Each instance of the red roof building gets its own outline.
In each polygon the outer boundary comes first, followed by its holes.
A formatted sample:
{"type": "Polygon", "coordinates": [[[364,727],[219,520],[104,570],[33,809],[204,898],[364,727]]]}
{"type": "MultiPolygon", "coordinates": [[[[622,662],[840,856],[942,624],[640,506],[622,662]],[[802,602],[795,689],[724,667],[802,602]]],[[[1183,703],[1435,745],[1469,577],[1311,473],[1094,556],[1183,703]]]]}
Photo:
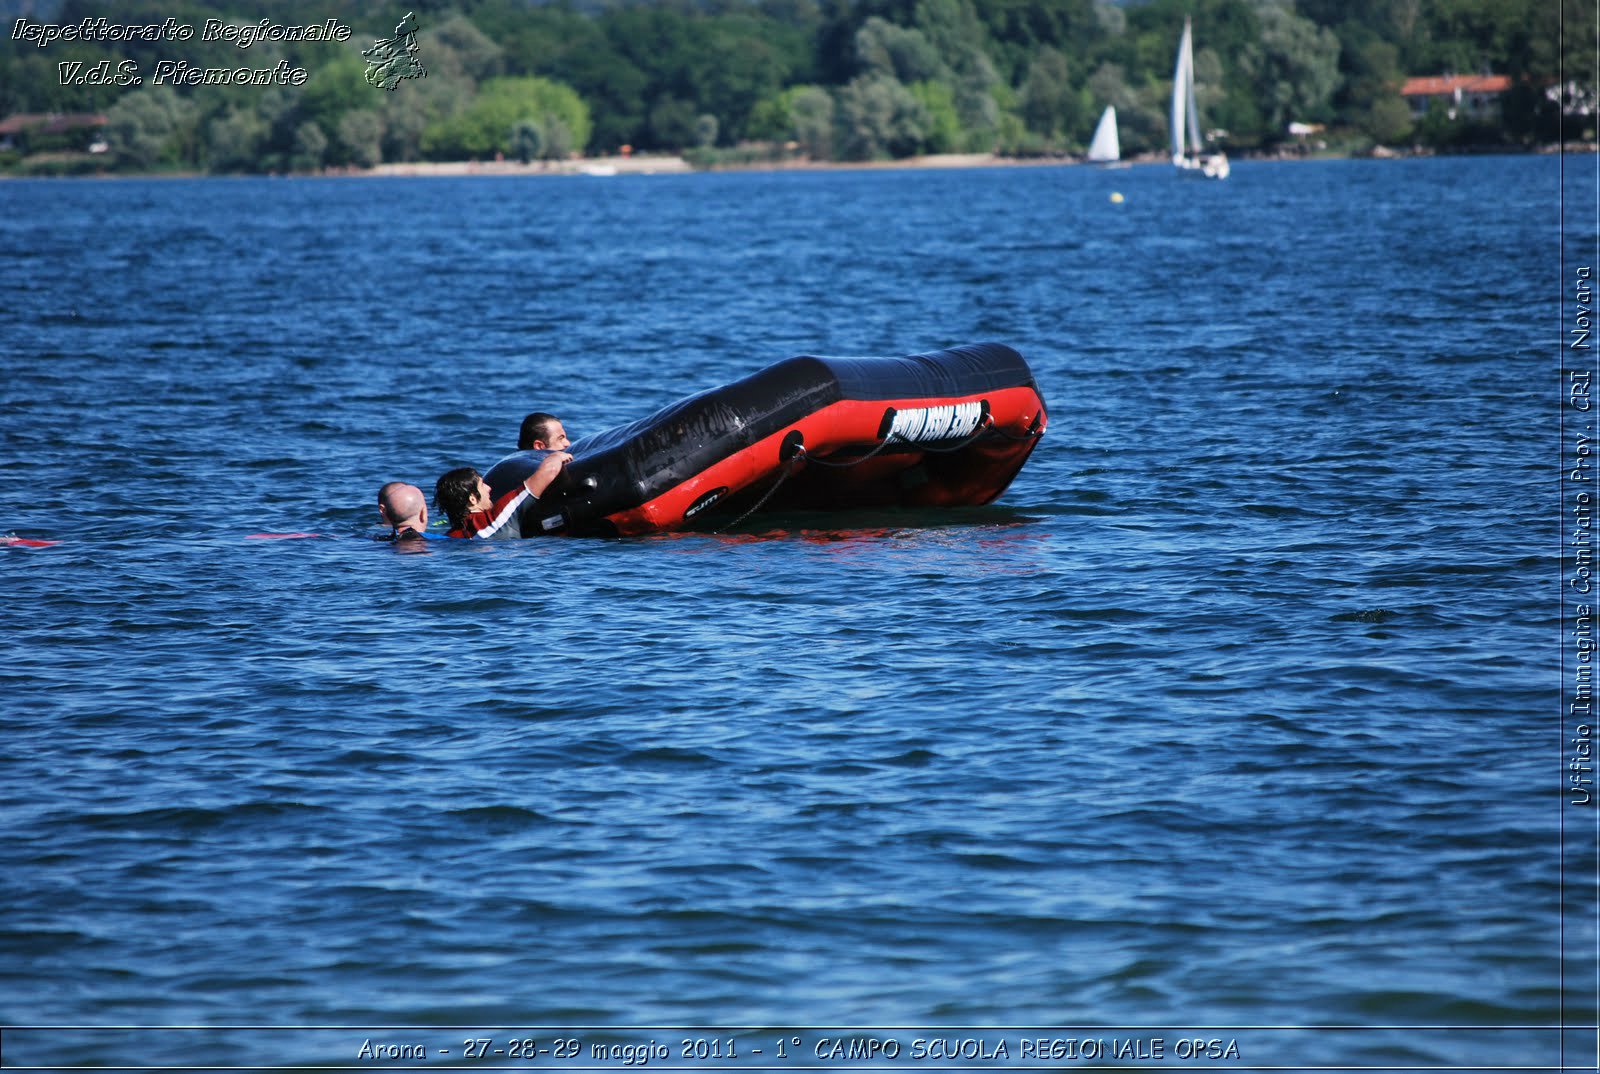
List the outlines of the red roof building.
{"type": "Polygon", "coordinates": [[[0,136],[11,136],[27,130],[38,130],[42,133],[51,134],[84,127],[99,127],[107,125],[108,119],[104,114],[92,113],[17,113],[0,120],[0,136]]]}
{"type": "MultiPolygon", "coordinates": [[[[108,116],[97,113],[15,113],[0,120],[0,150],[8,150],[16,147],[19,136],[34,135],[54,135],[72,131],[88,131],[104,127],[108,124],[108,116]]],[[[92,136],[86,133],[80,137],[87,139],[92,136]]],[[[97,138],[95,145],[101,144],[97,138]]]]}
{"type": "Polygon", "coordinates": [[[1511,87],[1510,78],[1504,75],[1449,76],[1410,77],[1401,89],[1401,96],[1409,103],[1414,118],[1424,117],[1435,100],[1445,105],[1449,118],[1493,119],[1499,116],[1499,97],[1511,87]]]}

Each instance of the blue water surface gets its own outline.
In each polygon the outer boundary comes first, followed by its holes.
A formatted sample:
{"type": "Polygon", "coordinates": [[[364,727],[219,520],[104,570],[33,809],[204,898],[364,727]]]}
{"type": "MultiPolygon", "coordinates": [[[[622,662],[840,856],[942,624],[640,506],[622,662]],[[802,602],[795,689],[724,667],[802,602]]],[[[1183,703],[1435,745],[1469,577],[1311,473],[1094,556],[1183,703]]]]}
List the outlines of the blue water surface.
{"type": "MultiPolygon", "coordinates": [[[[1240,1040],[1256,1064],[1555,1063],[1563,1001],[1562,928],[1580,928],[1590,894],[1561,875],[1556,507],[1561,161],[1511,158],[1238,164],[1227,183],[1180,182],[1163,167],[444,179],[233,179],[12,182],[0,186],[0,530],[60,544],[0,550],[8,658],[0,662],[0,1019],[11,1026],[878,1027],[1435,1026],[1429,1030],[1198,1034],[1240,1040]],[[986,509],[753,517],[728,534],[429,545],[414,555],[375,541],[377,486],[500,458],[527,410],[555,411],[576,439],[796,353],[901,354],[983,339],[1015,345],[1030,361],[1051,411],[1049,433],[1005,496],[986,509]]],[[[206,1029],[6,1035],[7,1063],[197,1063],[350,1062],[369,1033],[318,1038],[206,1029]]]]}

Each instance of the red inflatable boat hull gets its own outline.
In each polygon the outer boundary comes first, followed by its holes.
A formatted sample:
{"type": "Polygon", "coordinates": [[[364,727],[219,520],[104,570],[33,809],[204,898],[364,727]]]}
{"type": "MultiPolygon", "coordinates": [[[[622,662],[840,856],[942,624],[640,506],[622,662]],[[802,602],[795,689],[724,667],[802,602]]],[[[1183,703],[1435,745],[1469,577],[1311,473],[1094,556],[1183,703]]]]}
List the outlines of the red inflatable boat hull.
{"type": "MultiPolygon", "coordinates": [[[[1047,410],[1030,370],[1017,352],[1000,344],[979,344],[899,358],[794,358],[732,384],[688,398],[640,421],[572,444],[572,460],[522,523],[522,533],[630,535],[723,524],[749,510],[832,509],[890,506],[932,507],[988,504],[1005,491],[1046,430],[1047,410]]],[[[497,496],[536,468],[543,452],[521,452],[499,462],[485,477],[497,496]]]]}

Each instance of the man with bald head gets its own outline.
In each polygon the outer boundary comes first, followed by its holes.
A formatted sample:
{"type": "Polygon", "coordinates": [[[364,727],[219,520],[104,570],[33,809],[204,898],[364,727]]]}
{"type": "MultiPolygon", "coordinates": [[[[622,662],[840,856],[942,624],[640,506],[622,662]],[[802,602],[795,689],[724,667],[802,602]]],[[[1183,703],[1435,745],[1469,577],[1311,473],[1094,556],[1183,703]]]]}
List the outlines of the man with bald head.
{"type": "Polygon", "coordinates": [[[385,484],[379,491],[378,504],[381,516],[394,532],[394,539],[398,541],[421,539],[428,537],[427,503],[424,494],[416,486],[396,481],[385,484]]]}

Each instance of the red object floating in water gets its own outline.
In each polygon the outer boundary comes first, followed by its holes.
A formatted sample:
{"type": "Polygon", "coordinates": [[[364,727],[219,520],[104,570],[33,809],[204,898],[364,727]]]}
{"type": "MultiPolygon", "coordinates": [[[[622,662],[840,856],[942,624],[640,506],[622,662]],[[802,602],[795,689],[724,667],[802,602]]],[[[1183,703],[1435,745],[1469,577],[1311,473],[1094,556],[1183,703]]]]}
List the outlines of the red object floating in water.
{"type": "Polygon", "coordinates": [[[23,547],[38,548],[55,546],[60,543],[52,540],[32,539],[11,536],[0,537],[0,546],[11,547],[23,547]]]}
{"type": "MultiPolygon", "coordinates": [[[[520,521],[521,536],[549,533],[608,536],[669,531],[759,510],[822,510],[897,506],[923,508],[989,504],[1007,488],[1045,431],[1047,413],[1032,372],[1020,354],[1003,344],[985,342],[909,356],[854,358],[802,356],[782,361],[739,381],[683,399],[641,420],[572,443],[573,460],[529,509],[537,515],[520,521]]],[[[483,475],[494,497],[515,488],[538,466],[546,453],[522,451],[503,459],[483,475]]]]}

